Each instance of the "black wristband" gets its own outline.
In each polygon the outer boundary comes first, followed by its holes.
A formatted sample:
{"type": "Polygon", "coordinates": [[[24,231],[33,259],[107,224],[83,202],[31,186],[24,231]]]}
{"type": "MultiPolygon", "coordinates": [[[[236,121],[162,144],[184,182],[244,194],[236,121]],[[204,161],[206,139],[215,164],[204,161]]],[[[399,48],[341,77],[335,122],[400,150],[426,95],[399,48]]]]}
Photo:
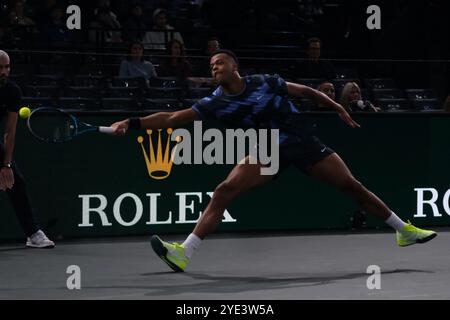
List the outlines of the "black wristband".
{"type": "Polygon", "coordinates": [[[142,127],[141,122],[139,117],[132,117],[130,118],[129,119],[129,129],[141,129],[142,127]]]}

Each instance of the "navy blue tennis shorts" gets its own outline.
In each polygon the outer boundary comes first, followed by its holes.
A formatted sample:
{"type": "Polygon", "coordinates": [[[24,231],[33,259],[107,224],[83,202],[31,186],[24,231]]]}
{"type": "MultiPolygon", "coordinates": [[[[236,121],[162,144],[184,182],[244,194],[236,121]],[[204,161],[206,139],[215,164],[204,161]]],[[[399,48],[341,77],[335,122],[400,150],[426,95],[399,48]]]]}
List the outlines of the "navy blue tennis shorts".
{"type": "Polygon", "coordinates": [[[274,179],[278,176],[287,168],[292,164],[306,174],[308,174],[313,166],[328,156],[334,153],[335,151],[325,145],[320,139],[315,136],[309,136],[296,143],[293,143],[285,146],[281,146],[279,150],[279,170],[274,179]]]}

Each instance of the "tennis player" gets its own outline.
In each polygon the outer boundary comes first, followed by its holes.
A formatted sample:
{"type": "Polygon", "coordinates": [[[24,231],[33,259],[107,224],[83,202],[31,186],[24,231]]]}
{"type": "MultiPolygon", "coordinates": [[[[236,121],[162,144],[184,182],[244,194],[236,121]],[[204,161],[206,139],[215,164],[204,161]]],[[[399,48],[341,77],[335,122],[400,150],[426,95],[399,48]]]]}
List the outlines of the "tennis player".
{"type": "Polygon", "coordinates": [[[266,183],[273,179],[291,164],[305,173],[338,189],[353,199],[366,211],[383,220],[396,231],[396,238],[398,246],[405,246],[429,241],[437,235],[434,231],[423,230],[403,221],[380,199],[357,180],[337,153],[325,145],[306,128],[302,126],[302,117],[288,97],[304,97],[335,110],[343,121],[353,128],[359,127],[343,107],[320,92],[309,87],[284,81],[280,76],[256,75],[241,77],[238,71],[238,60],[231,51],[218,50],[211,56],[210,63],[212,75],[219,86],[211,95],[200,100],[190,108],[174,112],[161,112],[141,118],[131,118],[112,124],[116,135],[123,135],[128,129],[147,128],[171,128],[184,125],[198,119],[216,118],[228,126],[261,129],[279,129],[279,172],[273,175],[260,175],[261,163],[253,164],[246,158],[234,167],[226,179],[216,187],[213,196],[204,212],[198,221],[193,231],[182,244],[164,242],[156,235],[151,238],[152,247],[159,257],[175,271],[184,271],[193,254],[206,236],[214,231],[222,219],[224,211],[235,198],[248,190],[266,183]]]}
{"type": "Polygon", "coordinates": [[[3,142],[0,140],[0,191],[6,191],[22,228],[27,237],[26,246],[34,248],[52,248],[56,245],[45,234],[38,225],[26,191],[24,179],[16,164],[13,160],[13,152],[15,143],[15,139],[18,111],[22,94],[20,88],[13,82],[8,79],[10,71],[10,59],[8,55],[5,51],[0,50],[0,121],[5,117],[4,136],[3,142]]]}

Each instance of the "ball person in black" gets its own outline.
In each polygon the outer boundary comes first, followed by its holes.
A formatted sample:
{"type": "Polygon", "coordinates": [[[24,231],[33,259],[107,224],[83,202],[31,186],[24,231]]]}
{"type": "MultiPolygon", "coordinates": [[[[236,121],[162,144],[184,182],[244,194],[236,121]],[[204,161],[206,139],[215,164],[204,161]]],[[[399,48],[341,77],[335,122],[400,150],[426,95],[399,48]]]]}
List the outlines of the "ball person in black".
{"type": "Polygon", "coordinates": [[[4,130],[3,139],[0,139],[0,192],[6,192],[16,214],[21,226],[27,237],[26,246],[34,248],[53,248],[55,245],[53,241],[49,240],[45,234],[38,225],[27,194],[23,177],[13,159],[18,111],[22,94],[20,89],[17,84],[8,79],[10,71],[10,59],[8,55],[5,51],[0,50],[0,121],[4,121],[4,130]]]}

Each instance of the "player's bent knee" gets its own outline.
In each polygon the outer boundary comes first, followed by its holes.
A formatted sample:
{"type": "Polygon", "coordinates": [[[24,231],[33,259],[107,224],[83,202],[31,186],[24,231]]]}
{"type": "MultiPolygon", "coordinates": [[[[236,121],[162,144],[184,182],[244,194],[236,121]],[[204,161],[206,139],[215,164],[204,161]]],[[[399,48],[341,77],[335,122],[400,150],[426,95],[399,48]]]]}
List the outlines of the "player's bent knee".
{"type": "Polygon", "coordinates": [[[224,181],[218,185],[214,191],[213,199],[214,197],[216,201],[224,202],[228,202],[232,200],[238,193],[238,189],[236,185],[227,181],[224,181]]]}
{"type": "Polygon", "coordinates": [[[364,187],[361,182],[353,178],[351,178],[344,182],[341,188],[345,193],[356,196],[360,194],[364,191],[364,187]]]}

